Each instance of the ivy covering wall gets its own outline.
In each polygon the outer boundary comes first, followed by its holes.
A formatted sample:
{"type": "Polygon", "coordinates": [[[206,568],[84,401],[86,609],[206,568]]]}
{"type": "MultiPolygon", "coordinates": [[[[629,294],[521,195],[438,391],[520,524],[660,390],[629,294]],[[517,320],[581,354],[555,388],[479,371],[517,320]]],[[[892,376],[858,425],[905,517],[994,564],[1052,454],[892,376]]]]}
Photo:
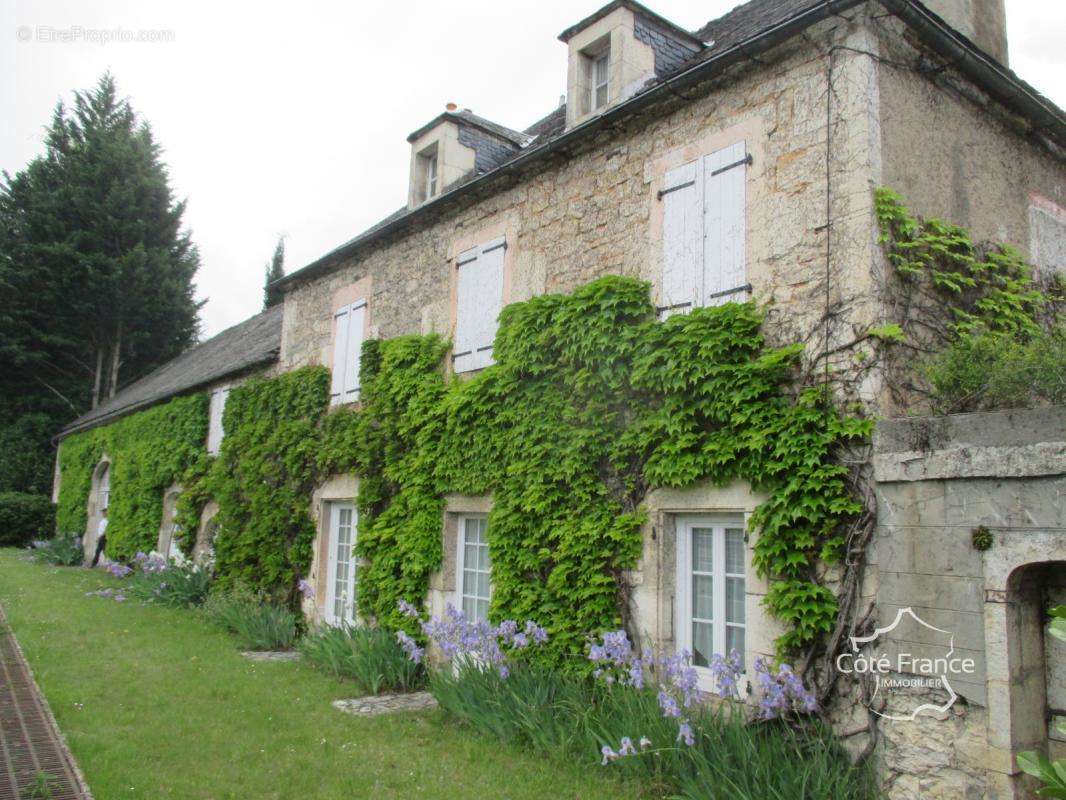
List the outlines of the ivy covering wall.
{"type": "Polygon", "coordinates": [[[174,483],[185,484],[202,466],[206,458],[207,412],[208,400],[204,394],[175,398],[166,403],[120,419],[111,424],[72,435],[64,439],[60,451],[61,482],[57,508],[57,530],[62,533],[84,534],[87,522],[87,505],[95,471],[105,454],[110,460],[110,497],[107,534],[107,555],[115,559],[131,558],[138,550],[148,551],[155,548],[162,517],[164,491],[174,483]]]}
{"type": "MultiPolygon", "coordinates": [[[[203,505],[211,498],[218,503],[218,532],[213,543],[217,582],[224,588],[239,587],[272,595],[278,600],[293,602],[297,582],[310,568],[315,531],[310,512],[311,496],[316,484],[316,462],[321,440],[321,421],[328,401],[329,373],[324,367],[309,367],[270,378],[253,378],[231,390],[222,415],[225,434],[218,457],[193,481],[179,503],[179,523],[184,530],[196,531],[203,505]]],[[[185,537],[184,547],[191,548],[193,537],[185,537]]]]}
{"type": "Polygon", "coordinates": [[[114,540],[108,554],[121,558],[155,543],[164,488],[179,478],[186,489],[178,508],[181,529],[195,531],[204,502],[217,500],[219,529],[214,544],[217,580],[224,587],[245,586],[293,603],[297,582],[309,570],[315,533],[309,504],[315,486],[331,474],[353,472],[360,476],[358,553],[362,559],[358,599],[363,616],[393,628],[409,624],[397,611],[397,601],[423,602],[432,572],[441,567],[444,495],[448,492],[494,497],[488,527],[493,566],[492,616],[539,620],[552,632],[550,657],[560,661],[583,650],[586,634],[629,623],[628,572],[640,557],[645,495],[655,486],[685,487],[705,478],[722,485],[741,477],[770,497],[753,516],[756,569],[772,578],[767,609],[789,625],[779,645],[786,651],[806,646],[835,624],[836,598],[819,580],[816,566],[839,557],[841,524],[861,509],[849,494],[846,469],[835,461],[837,447],[869,433],[869,423],[833,412],[812,389],[795,394],[791,375],[800,347],[767,348],[760,331],[763,316],[753,304],[727,304],[659,321],[645,282],[609,276],[564,295],[547,295],[510,305],[502,313],[495,348],[496,364],[471,378],[444,379],[449,343],[432,334],[365,343],[360,404],[328,413],[328,371],[318,366],[249,381],[231,391],[224,413],[225,436],[218,459],[205,458],[206,397],[185,398],[68,440],[64,445],[63,519],[84,524],[84,503],[92,470],[104,450],[114,459],[114,540]]]}
{"type": "Polygon", "coordinates": [[[790,372],[800,348],[767,349],[760,332],[761,314],[752,304],[728,304],[659,322],[644,282],[614,277],[597,280],[568,295],[549,295],[510,305],[502,312],[494,353],[498,363],[470,379],[443,379],[447,343],[432,335],[367,343],[363,356],[362,407],[326,417],[320,470],[324,473],[354,471],[360,475],[358,552],[367,564],[360,572],[359,605],[363,615],[394,627],[405,623],[395,610],[399,598],[420,604],[427,592],[430,573],[440,567],[444,492],[493,496],[488,528],[493,574],[492,616],[537,619],[550,628],[553,658],[581,653],[588,633],[625,625],[629,607],[625,574],[640,557],[644,496],[654,486],[686,487],[705,477],[720,485],[740,477],[770,495],[752,521],[762,532],[755,549],[756,569],[774,579],[767,602],[770,612],[789,624],[781,648],[800,648],[834,625],[835,595],[817,580],[816,562],[839,557],[841,523],[861,509],[849,494],[846,469],[834,461],[837,446],[868,434],[869,423],[837,415],[813,391],[792,395],[790,372]]]}

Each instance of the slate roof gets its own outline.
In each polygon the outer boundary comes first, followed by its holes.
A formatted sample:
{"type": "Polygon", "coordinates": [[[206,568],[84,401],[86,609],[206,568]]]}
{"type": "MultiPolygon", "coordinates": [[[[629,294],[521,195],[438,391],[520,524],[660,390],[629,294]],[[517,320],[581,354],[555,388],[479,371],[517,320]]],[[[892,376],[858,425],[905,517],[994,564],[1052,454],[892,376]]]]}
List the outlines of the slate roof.
{"type": "MultiPolygon", "coordinates": [[[[279,279],[274,285],[285,288],[331,267],[338,257],[350,255],[355,249],[429,214],[461,191],[474,190],[473,184],[481,184],[551,151],[553,143],[587,135],[652,99],[656,89],[667,89],[663,84],[682,84],[686,79],[698,80],[715,67],[722,69],[770,48],[827,17],[860,4],[863,0],[749,0],[687,35],[707,45],[668,73],[656,75],[633,97],[567,132],[565,125],[565,106],[559,106],[523,132],[534,138],[488,173],[472,174],[448,187],[440,196],[414,209],[401,209],[307,265],[279,279]]],[[[978,84],[996,88],[994,95],[1003,102],[1022,96],[1022,103],[1007,103],[1017,111],[1037,120],[1057,140],[1066,140],[1066,117],[1057,107],[946,24],[916,0],[880,0],[910,25],[914,14],[930,18],[935,31],[924,36],[944,54],[952,47],[943,40],[954,37],[967,55],[985,63],[975,69],[963,67],[978,84]]],[[[621,4],[683,32],[678,27],[633,0],[616,0],[560,35],[561,39],[621,4]]],[[[949,58],[957,64],[957,51],[949,58]]]]}
{"type": "Polygon", "coordinates": [[[652,20],[663,26],[684,37],[695,39],[697,44],[699,40],[697,35],[684,29],[635,0],[613,0],[592,14],[563,31],[557,38],[565,43],[576,34],[611,13],[619,7],[627,8],[636,14],[652,20]]]}
{"type": "Polygon", "coordinates": [[[526,143],[529,137],[522,133],[474,114],[469,108],[458,111],[445,111],[409,135],[406,140],[411,143],[444,120],[448,120],[475,127],[520,146],[526,143]]]}
{"type": "Polygon", "coordinates": [[[60,437],[100,425],[182,393],[197,389],[263,364],[275,361],[280,350],[283,304],[278,304],[210,339],[193,347],[117,393],[115,397],[102,403],[96,408],[73,421],[60,433],[60,437]]]}

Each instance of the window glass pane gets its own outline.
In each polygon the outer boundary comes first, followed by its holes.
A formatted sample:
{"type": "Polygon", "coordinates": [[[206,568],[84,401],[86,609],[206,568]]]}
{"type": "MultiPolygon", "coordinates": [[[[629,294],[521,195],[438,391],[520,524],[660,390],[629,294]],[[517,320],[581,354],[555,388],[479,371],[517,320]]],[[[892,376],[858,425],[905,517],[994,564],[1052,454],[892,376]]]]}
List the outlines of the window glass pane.
{"type": "Polygon", "coordinates": [[[741,529],[733,528],[725,529],[726,572],[734,574],[744,574],[744,547],[743,534],[741,529]]]}
{"type": "Polygon", "coordinates": [[[713,580],[712,576],[693,575],[693,590],[692,613],[694,618],[706,620],[714,619],[713,608],[713,580]]]}
{"type": "Polygon", "coordinates": [[[467,542],[464,547],[464,562],[463,566],[464,570],[474,570],[478,568],[479,559],[478,552],[478,547],[474,544],[467,542]]]}
{"type": "Polygon", "coordinates": [[[477,603],[477,609],[478,615],[477,619],[482,620],[488,620],[489,600],[479,600],[477,603]]]}
{"type": "Polygon", "coordinates": [[[466,619],[472,621],[477,619],[477,603],[475,599],[470,597],[463,597],[463,612],[466,619]]]}
{"type": "Polygon", "coordinates": [[[713,568],[713,529],[707,528],[693,528],[692,533],[692,569],[696,572],[711,572],[713,568]]]}
{"type": "Polygon", "coordinates": [[[726,577],[726,622],[745,623],[745,593],[744,578],[726,577]]]}
{"type": "Polygon", "coordinates": [[[607,95],[607,85],[603,85],[596,88],[595,108],[600,108],[606,105],[608,100],[607,95]]]}
{"type": "Polygon", "coordinates": [[[727,655],[735,651],[742,656],[744,655],[745,639],[745,633],[744,628],[729,626],[726,631],[726,643],[727,655]]]}
{"type": "Polygon", "coordinates": [[[713,626],[706,623],[694,622],[692,628],[693,652],[693,664],[696,666],[708,666],[713,652],[713,626]]]}
{"type": "Polygon", "coordinates": [[[464,570],[462,592],[466,596],[473,596],[476,594],[477,586],[477,573],[470,570],[464,570]]]}
{"type": "Polygon", "coordinates": [[[478,570],[486,572],[490,571],[489,554],[489,550],[487,546],[483,545],[479,547],[478,570]]]}
{"type": "Polygon", "coordinates": [[[481,598],[489,598],[489,574],[481,572],[477,574],[477,595],[481,598]]]}

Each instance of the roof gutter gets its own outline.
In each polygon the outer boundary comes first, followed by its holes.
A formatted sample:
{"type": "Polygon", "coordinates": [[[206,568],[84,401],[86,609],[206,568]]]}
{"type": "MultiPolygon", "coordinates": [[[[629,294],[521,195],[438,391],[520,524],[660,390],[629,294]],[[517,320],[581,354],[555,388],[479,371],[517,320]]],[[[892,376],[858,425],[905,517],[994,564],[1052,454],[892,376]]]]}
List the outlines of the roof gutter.
{"type": "Polygon", "coordinates": [[[159,404],[178,396],[192,394],[223,379],[235,377],[277,360],[278,354],[276,350],[271,354],[252,362],[243,365],[238,369],[215,376],[170,394],[148,399],[122,407],[93,418],[80,424],[68,426],[52,437],[51,444],[55,446],[68,436],[104,425],[131,414],[159,404]]]}
{"type": "Polygon", "coordinates": [[[747,59],[752,55],[770,49],[820,21],[861,4],[867,0],[825,0],[820,3],[719,53],[713,55],[572,129],[541,146],[528,148],[506,163],[497,168],[442,194],[411,212],[379,228],[370,236],[342,245],[308,265],[271,283],[271,287],[284,289],[311,277],[333,260],[356,252],[358,248],[405,228],[435,209],[442,208],[455,198],[468,194],[502,176],[516,173],[525,166],[571,145],[631,114],[662,99],[680,89],[702,80],[707,74],[747,59]]]}
{"type": "Polygon", "coordinates": [[[879,0],[883,6],[912,29],[923,43],[949,61],[958,69],[1006,107],[1030,120],[1034,130],[1058,146],[1066,148],[1066,115],[1053,103],[1042,96],[1039,92],[982,50],[919,2],[911,0],[879,0]]]}
{"type": "MultiPolygon", "coordinates": [[[[820,3],[698,63],[538,147],[530,147],[496,169],[444,193],[409,213],[379,228],[365,238],[358,238],[338,247],[310,264],[271,283],[272,287],[284,289],[312,277],[336,259],[350,255],[360,248],[413,224],[435,209],[440,209],[456,198],[473,192],[502,176],[515,173],[528,164],[566,148],[629,115],[707,77],[708,73],[723,69],[776,46],[828,17],[839,14],[861,4],[867,0],[825,0],[820,3]]],[[[883,6],[910,26],[929,47],[953,61],[963,73],[990,91],[996,99],[1025,116],[1038,120],[1037,128],[1060,146],[1066,146],[1066,119],[1058,108],[915,0],[879,0],[883,6]]]]}

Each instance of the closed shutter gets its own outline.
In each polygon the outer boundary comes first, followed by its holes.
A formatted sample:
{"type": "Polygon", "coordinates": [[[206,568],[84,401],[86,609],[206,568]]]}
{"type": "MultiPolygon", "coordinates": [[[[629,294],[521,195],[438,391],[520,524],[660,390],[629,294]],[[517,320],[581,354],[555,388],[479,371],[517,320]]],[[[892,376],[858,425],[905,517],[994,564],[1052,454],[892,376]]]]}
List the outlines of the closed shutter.
{"type": "Polygon", "coordinates": [[[741,141],[703,158],[704,182],[704,222],[703,305],[715,305],[732,301],[743,301],[747,283],[745,263],[745,204],[746,156],[745,142],[741,141]]]}
{"type": "Polygon", "coordinates": [[[663,215],[663,239],[664,243],[661,304],[660,310],[665,317],[673,313],[685,313],[700,302],[700,284],[702,280],[703,245],[703,218],[701,180],[702,162],[695,161],[666,172],[662,189],[663,215]]]}
{"type": "Polygon", "coordinates": [[[484,368],[494,363],[492,350],[503,300],[503,270],[506,242],[502,237],[465,252],[457,260],[457,314],[453,361],[456,373],[484,368]]]}
{"type": "Polygon", "coordinates": [[[342,402],[345,383],[345,369],[350,323],[350,307],[344,307],[334,314],[334,339],[331,386],[331,404],[336,404],[342,402]]]}
{"type": "Polygon", "coordinates": [[[361,301],[352,305],[350,309],[347,343],[347,352],[345,362],[345,376],[343,386],[343,402],[353,402],[359,398],[361,353],[365,323],[366,301],[361,301]]]}
{"type": "Polygon", "coordinates": [[[223,414],[226,400],[229,393],[229,388],[215,390],[211,393],[209,407],[209,424],[207,450],[210,455],[218,455],[224,434],[223,423],[223,414]]]}

